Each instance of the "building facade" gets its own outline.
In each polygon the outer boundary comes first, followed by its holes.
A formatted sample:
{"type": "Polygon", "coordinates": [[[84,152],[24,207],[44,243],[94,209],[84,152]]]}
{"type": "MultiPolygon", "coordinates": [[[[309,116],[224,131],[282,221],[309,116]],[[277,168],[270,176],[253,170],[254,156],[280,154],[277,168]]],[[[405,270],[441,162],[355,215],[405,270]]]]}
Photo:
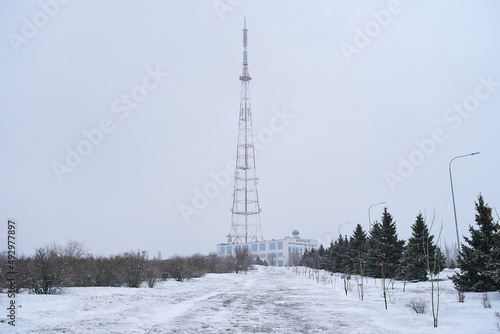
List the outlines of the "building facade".
{"type": "Polygon", "coordinates": [[[282,239],[276,239],[253,242],[233,244],[217,244],[217,254],[220,256],[227,256],[234,255],[237,249],[247,248],[255,260],[259,257],[262,261],[266,261],[268,265],[281,267],[288,266],[297,265],[305,251],[310,251],[319,248],[318,241],[313,239],[301,238],[296,230],[292,232],[292,237],[286,237],[282,239]]]}

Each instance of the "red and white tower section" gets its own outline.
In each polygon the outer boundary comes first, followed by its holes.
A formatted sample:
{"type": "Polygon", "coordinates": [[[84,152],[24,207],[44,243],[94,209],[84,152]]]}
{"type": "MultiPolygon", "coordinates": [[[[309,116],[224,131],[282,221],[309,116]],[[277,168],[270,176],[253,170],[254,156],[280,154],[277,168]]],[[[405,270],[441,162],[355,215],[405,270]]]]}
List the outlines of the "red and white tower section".
{"type": "Polygon", "coordinates": [[[246,20],[245,18],[243,33],[243,65],[242,74],[239,78],[241,82],[241,95],[239,113],[239,125],[233,198],[231,228],[228,238],[228,244],[232,244],[254,242],[263,240],[260,221],[260,211],[259,200],[257,188],[258,179],[256,174],[255,151],[253,139],[252,116],[250,98],[250,82],[252,78],[249,76],[247,52],[247,37],[246,20]]]}

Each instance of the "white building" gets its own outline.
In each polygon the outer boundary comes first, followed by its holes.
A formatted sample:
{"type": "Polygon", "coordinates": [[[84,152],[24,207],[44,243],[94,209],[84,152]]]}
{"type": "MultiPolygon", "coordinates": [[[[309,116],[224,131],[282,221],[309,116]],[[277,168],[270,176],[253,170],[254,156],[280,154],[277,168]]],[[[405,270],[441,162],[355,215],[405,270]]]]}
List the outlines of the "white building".
{"type": "Polygon", "coordinates": [[[217,244],[217,254],[223,256],[234,255],[237,249],[247,248],[253,256],[255,260],[258,256],[263,262],[264,260],[271,266],[278,266],[280,267],[294,265],[299,261],[306,250],[317,249],[318,247],[318,241],[313,239],[308,239],[299,237],[299,232],[295,229],[292,233],[292,237],[286,237],[283,239],[275,239],[257,242],[232,244],[217,244]]]}

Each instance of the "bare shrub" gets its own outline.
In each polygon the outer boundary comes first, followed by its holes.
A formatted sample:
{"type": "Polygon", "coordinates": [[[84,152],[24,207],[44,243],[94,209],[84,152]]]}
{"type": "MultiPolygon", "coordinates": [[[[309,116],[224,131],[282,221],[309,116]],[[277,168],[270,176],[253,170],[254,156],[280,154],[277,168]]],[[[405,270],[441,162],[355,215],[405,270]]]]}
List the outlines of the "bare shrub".
{"type": "Polygon", "coordinates": [[[0,293],[2,293],[4,288],[8,289],[9,285],[7,281],[8,264],[8,255],[6,250],[0,252],[0,293]]]}
{"type": "Polygon", "coordinates": [[[464,291],[462,289],[458,288],[457,287],[458,298],[458,302],[463,303],[464,303],[465,297],[464,291]]]}
{"type": "Polygon", "coordinates": [[[38,294],[57,294],[61,292],[61,287],[64,282],[64,269],[60,254],[59,248],[55,245],[38,248],[36,251],[35,255],[31,260],[26,262],[27,268],[26,272],[28,281],[28,287],[31,293],[38,294]]]}
{"type": "Polygon", "coordinates": [[[289,266],[297,266],[300,264],[302,257],[298,250],[293,250],[289,252],[288,265],[289,266]]]}
{"type": "Polygon", "coordinates": [[[342,274],[341,278],[343,279],[344,287],[344,291],[347,297],[349,291],[351,290],[351,281],[350,283],[351,275],[349,274],[342,274]]]}
{"type": "Polygon", "coordinates": [[[412,298],[406,305],[406,307],[410,308],[412,310],[417,314],[425,314],[427,311],[427,303],[421,298],[420,297],[418,301],[416,298],[412,298]]]}
{"type": "Polygon", "coordinates": [[[200,254],[196,254],[186,258],[188,268],[190,269],[191,275],[192,278],[201,277],[205,275],[207,271],[206,269],[207,265],[207,257],[200,254]]]}
{"type": "MultiPolygon", "coordinates": [[[[497,319],[500,319],[500,312],[495,312],[495,315],[497,319]]],[[[500,323],[498,322],[496,324],[497,326],[497,328],[500,332],[500,323]]]]}
{"type": "Polygon", "coordinates": [[[187,265],[187,262],[185,258],[178,256],[174,256],[167,260],[165,264],[165,278],[171,278],[179,282],[181,282],[192,277],[191,273],[187,265]]]}
{"type": "Polygon", "coordinates": [[[482,304],[484,308],[491,308],[491,304],[489,300],[488,294],[486,291],[484,294],[483,292],[482,300],[482,304]]]}
{"type": "Polygon", "coordinates": [[[277,254],[274,252],[270,253],[269,253],[267,258],[268,258],[269,262],[268,260],[269,266],[276,266],[277,264],[277,254]]]}
{"type": "Polygon", "coordinates": [[[234,271],[235,265],[235,261],[234,257],[230,256],[220,256],[215,253],[210,253],[206,259],[206,271],[209,273],[229,273],[234,271]]]}
{"type": "Polygon", "coordinates": [[[138,288],[145,279],[146,262],[147,254],[145,251],[139,251],[135,252],[126,252],[120,256],[120,268],[117,270],[120,270],[122,276],[122,280],[126,285],[128,287],[133,287],[138,288]]]}
{"type": "Polygon", "coordinates": [[[161,267],[161,263],[160,259],[156,258],[155,259],[149,260],[146,263],[145,273],[145,277],[147,284],[149,288],[154,288],[156,284],[160,279],[162,274],[161,267]]]}
{"type": "Polygon", "coordinates": [[[458,259],[458,250],[455,242],[450,245],[452,246],[448,245],[445,241],[444,246],[444,255],[446,259],[445,266],[448,268],[453,269],[457,267],[458,259]]]}
{"type": "Polygon", "coordinates": [[[242,247],[241,249],[237,248],[235,252],[236,266],[235,270],[237,274],[240,271],[246,272],[250,269],[252,268],[253,257],[247,247],[242,247]]]}
{"type": "Polygon", "coordinates": [[[113,256],[107,257],[98,256],[98,257],[91,256],[86,259],[88,268],[88,272],[87,274],[92,283],[91,282],[91,286],[104,286],[117,287],[122,284],[119,273],[118,267],[122,258],[113,256]]]}

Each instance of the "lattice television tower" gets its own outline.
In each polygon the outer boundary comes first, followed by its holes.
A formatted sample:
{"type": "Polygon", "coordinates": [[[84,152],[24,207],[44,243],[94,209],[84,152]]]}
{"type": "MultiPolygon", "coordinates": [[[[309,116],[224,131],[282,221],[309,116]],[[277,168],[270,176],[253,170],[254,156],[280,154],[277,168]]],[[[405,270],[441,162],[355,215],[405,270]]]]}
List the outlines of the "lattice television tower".
{"type": "Polygon", "coordinates": [[[248,71],[247,48],[247,40],[246,17],[244,21],[243,38],[243,67],[242,74],[239,78],[241,82],[241,94],[239,116],[239,126],[237,150],[235,176],[232,213],[231,230],[228,236],[228,243],[245,243],[263,240],[260,222],[260,210],[257,187],[258,179],[256,175],[255,160],[255,151],[253,140],[252,120],[250,98],[249,86],[251,78],[248,71]]]}

